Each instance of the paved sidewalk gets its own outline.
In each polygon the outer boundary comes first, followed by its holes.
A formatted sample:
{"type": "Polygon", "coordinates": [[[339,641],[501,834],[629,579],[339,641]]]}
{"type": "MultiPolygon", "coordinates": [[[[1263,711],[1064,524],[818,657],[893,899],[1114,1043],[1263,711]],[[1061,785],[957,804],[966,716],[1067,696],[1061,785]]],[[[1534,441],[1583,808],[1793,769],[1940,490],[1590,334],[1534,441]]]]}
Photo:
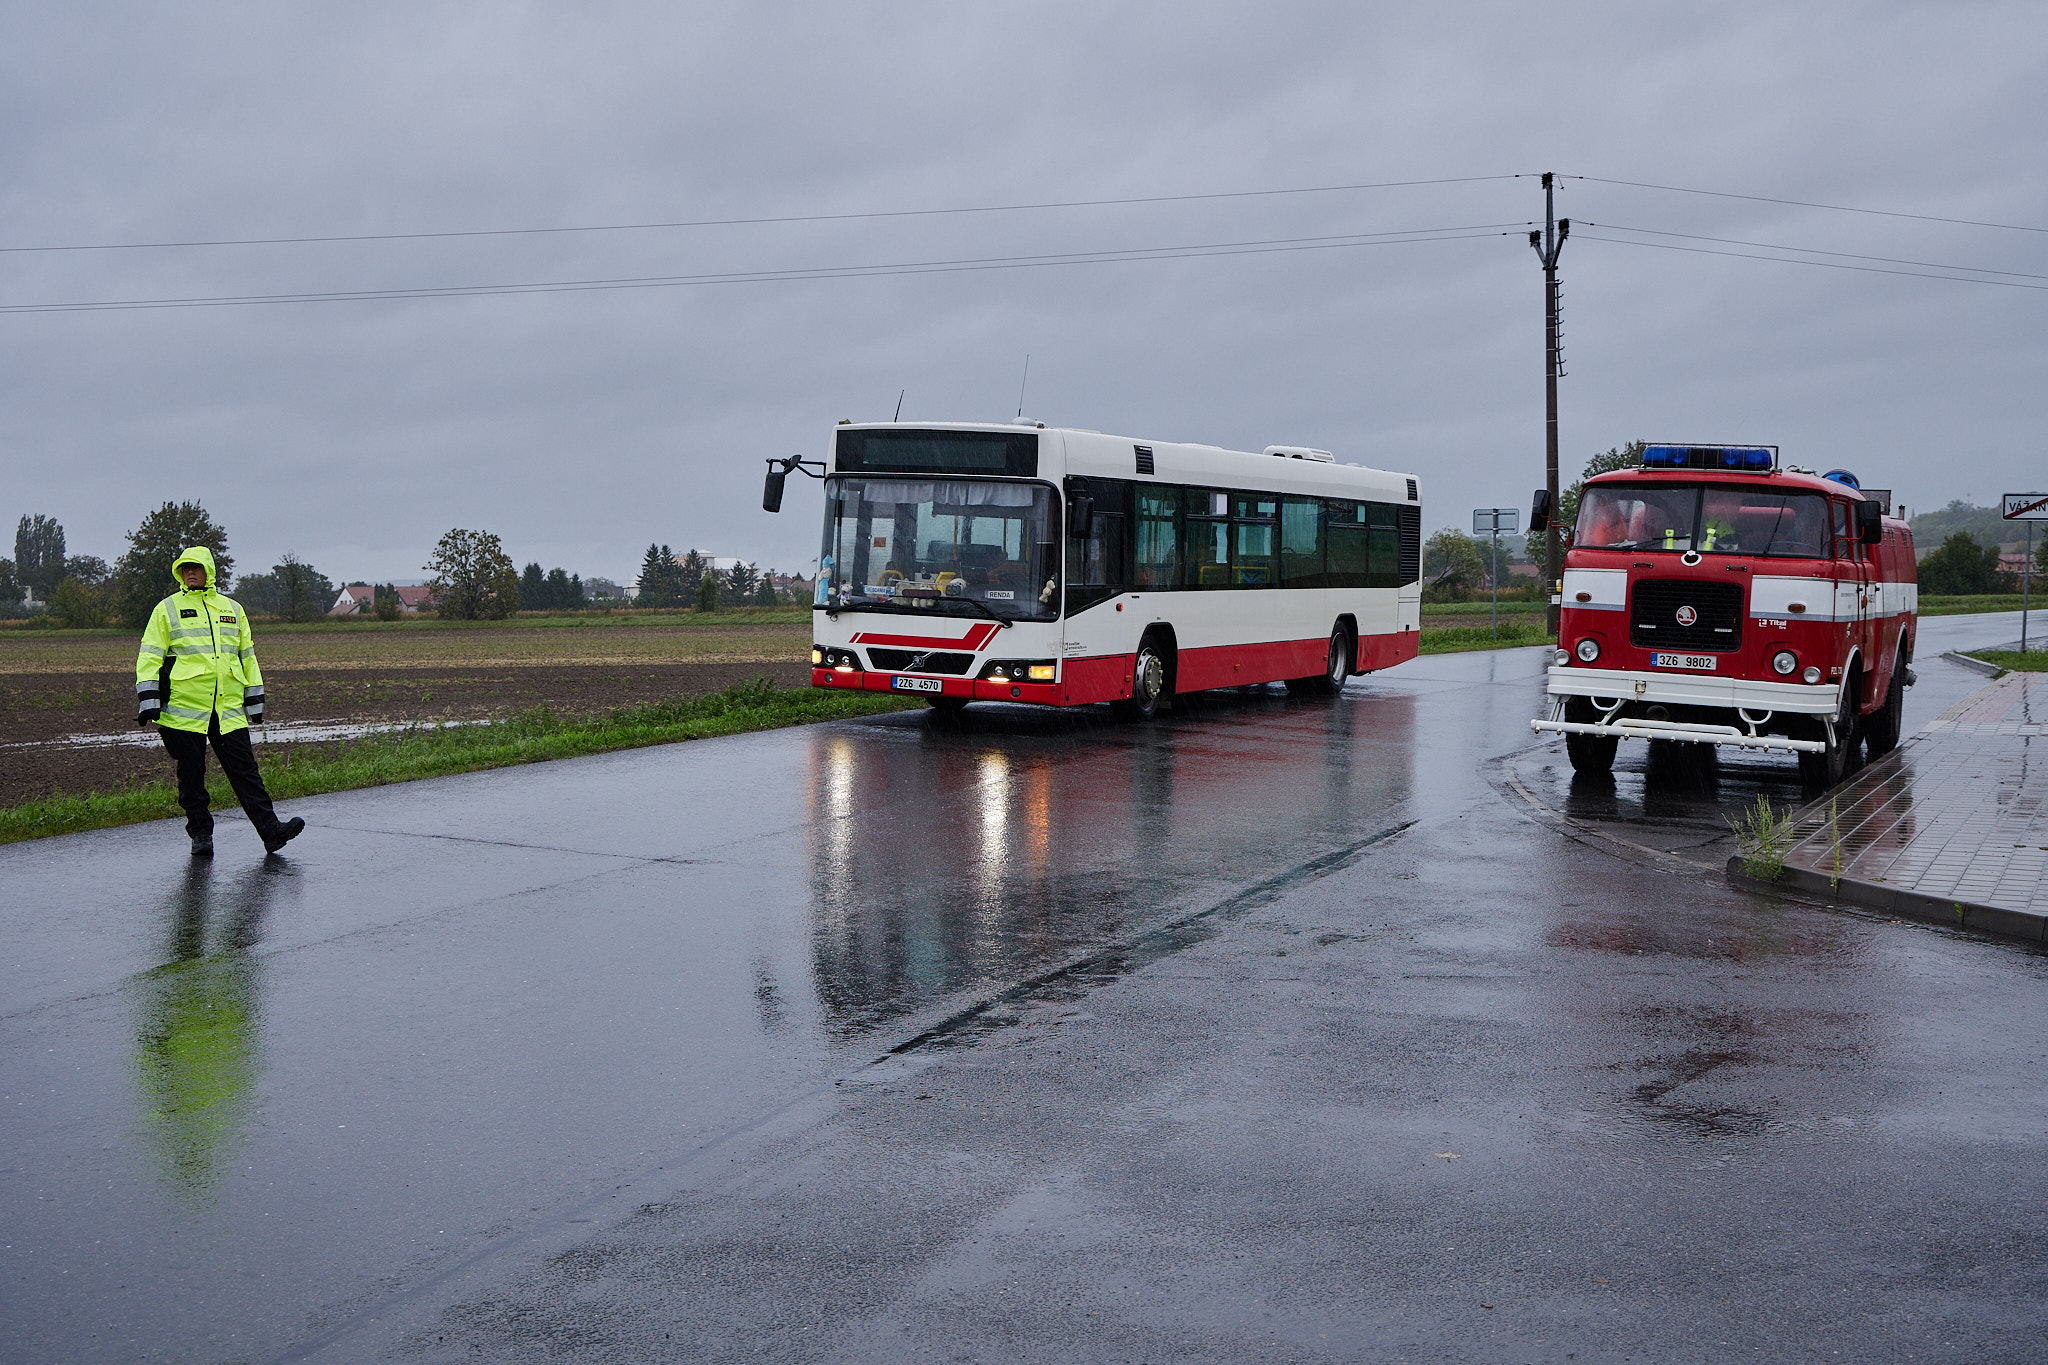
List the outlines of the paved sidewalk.
{"type": "Polygon", "coordinates": [[[2048,943],[2048,674],[2012,672],[1938,717],[1897,749],[1797,814],[1784,880],[1789,885],[1895,913],[2048,943]]]}

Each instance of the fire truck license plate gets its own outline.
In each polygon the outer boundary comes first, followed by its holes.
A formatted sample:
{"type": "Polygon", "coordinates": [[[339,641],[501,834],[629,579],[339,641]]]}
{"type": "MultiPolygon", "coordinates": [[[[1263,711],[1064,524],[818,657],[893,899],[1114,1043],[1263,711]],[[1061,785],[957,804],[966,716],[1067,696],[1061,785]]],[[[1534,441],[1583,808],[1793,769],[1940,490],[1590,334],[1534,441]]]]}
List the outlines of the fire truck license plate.
{"type": "Polygon", "coordinates": [[[933,679],[897,676],[893,679],[892,686],[895,690],[910,691],[926,693],[942,693],[943,686],[940,680],[933,679]]]}
{"type": "Polygon", "coordinates": [[[1717,658],[1712,655],[1696,655],[1665,653],[1654,653],[1653,658],[1654,667],[1707,671],[1717,671],[1717,658]]]}

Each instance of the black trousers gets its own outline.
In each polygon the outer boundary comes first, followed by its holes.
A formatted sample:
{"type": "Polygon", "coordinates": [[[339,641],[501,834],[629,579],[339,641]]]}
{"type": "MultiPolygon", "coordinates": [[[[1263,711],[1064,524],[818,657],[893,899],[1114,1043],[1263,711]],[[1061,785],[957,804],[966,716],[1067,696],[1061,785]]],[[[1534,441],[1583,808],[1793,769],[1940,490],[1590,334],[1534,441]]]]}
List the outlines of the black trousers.
{"type": "Polygon", "coordinates": [[[207,789],[205,757],[209,739],[218,762],[258,836],[267,838],[280,824],[264,785],[246,728],[222,734],[217,715],[211,718],[208,735],[159,725],[158,732],[164,746],[176,764],[178,783],[178,802],[187,815],[187,833],[193,837],[209,837],[214,826],[207,789]]]}

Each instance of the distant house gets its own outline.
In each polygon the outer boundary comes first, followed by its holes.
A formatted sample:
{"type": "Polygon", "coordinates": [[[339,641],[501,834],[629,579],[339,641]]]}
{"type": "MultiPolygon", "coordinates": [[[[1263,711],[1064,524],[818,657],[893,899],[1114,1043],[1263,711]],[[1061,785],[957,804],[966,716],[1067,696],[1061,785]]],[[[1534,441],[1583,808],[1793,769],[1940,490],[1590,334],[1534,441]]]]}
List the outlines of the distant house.
{"type": "Polygon", "coordinates": [[[1999,558],[1999,567],[2003,571],[2019,577],[2025,573],[2029,558],[2023,549],[2014,551],[2001,551],[1999,558]]]}
{"type": "MultiPolygon", "coordinates": [[[[374,608],[374,590],[370,585],[352,584],[342,589],[328,615],[371,615],[374,608]]],[[[398,597],[401,613],[414,614],[433,609],[432,591],[424,585],[397,585],[394,590],[398,597]]]]}

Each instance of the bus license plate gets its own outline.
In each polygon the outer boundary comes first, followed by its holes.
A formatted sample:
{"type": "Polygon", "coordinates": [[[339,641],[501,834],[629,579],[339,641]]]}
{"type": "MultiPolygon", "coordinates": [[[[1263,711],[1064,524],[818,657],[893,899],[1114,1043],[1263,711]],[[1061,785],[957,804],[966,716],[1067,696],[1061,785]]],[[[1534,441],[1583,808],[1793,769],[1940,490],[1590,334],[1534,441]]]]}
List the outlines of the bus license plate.
{"type": "Polygon", "coordinates": [[[898,676],[892,679],[892,687],[896,690],[926,693],[941,693],[943,689],[942,681],[935,679],[898,676]]]}
{"type": "Polygon", "coordinates": [[[1654,667],[1707,671],[1717,671],[1717,658],[1712,655],[1697,655],[1666,653],[1654,653],[1653,658],[1654,667]]]}

